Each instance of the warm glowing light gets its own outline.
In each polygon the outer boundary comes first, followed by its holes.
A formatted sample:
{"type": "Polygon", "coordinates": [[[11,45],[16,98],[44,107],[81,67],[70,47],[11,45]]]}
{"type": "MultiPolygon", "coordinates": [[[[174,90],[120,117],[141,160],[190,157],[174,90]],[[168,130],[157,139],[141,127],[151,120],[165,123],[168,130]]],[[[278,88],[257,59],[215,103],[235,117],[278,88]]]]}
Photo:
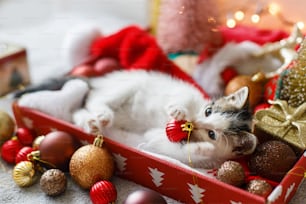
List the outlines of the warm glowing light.
{"type": "Polygon", "coordinates": [[[227,19],[226,25],[228,26],[226,27],[233,28],[236,26],[236,21],[234,19],[230,18],[231,19],[227,19]]]}
{"type": "Polygon", "coordinates": [[[260,16],[257,14],[253,14],[251,17],[251,21],[254,23],[258,23],[260,20],[260,16]]]}
{"type": "Polygon", "coordinates": [[[280,12],[280,8],[278,4],[274,3],[272,3],[268,6],[268,10],[271,15],[276,15],[280,12]]]}
{"type": "Polygon", "coordinates": [[[296,23],[298,28],[302,30],[305,26],[304,22],[300,21],[296,23]]]}
{"type": "Polygon", "coordinates": [[[239,10],[240,11],[236,11],[234,15],[236,20],[240,21],[244,19],[245,15],[244,12],[239,10]]]}

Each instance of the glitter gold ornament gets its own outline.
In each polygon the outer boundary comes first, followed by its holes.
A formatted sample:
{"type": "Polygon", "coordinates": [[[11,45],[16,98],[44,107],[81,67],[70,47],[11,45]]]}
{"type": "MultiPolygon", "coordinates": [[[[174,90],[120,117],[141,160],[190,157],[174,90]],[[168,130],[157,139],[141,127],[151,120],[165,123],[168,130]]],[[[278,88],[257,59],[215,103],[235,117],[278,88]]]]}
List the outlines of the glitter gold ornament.
{"type": "Polygon", "coordinates": [[[26,187],[31,185],[35,182],[37,178],[35,173],[35,169],[33,163],[29,161],[23,161],[21,162],[20,162],[14,167],[13,172],[13,179],[18,186],[22,187],[26,187]]]}
{"type": "Polygon", "coordinates": [[[272,187],[267,181],[259,179],[254,179],[256,180],[251,180],[247,185],[247,191],[254,194],[266,197],[267,196],[271,193],[273,189],[272,187]]]}
{"type": "Polygon", "coordinates": [[[114,172],[114,161],[112,156],[109,152],[103,145],[103,137],[98,135],[95,139],[93,144],[86,145],[82,147],[75,151],[71,158],[69,166],[70,174],[73,180],[83,188],[85,189],[89,189],[97,182],[101,180],[109,180],[112,176],[114,172]]]}
{"type": "Polygon", "coordinates": [[[7,113],[3,111],[0,111],[0,145],[1,145],[6,141],[10,139],[13,135],[15,129],[15,125],[14,121],[11,116],[7,113]]]}
{"type": "Polygon", "coordinates": [[[61,170],[57,169],[49,169],[43,173],[40,179],[40,184],[41,190],[49,196],[57,196],[61,194],[66,190],[67,184],[67,179],[65,175],[61,170]]]}
{"type": "Polygon", "coordinates": [[[240,163],[239,163],[235,161],[225,161],[217,171],[217,179],[221,181],[238,187],[244,184],[245,178],[245,173],[243,168],[240,163]]]}

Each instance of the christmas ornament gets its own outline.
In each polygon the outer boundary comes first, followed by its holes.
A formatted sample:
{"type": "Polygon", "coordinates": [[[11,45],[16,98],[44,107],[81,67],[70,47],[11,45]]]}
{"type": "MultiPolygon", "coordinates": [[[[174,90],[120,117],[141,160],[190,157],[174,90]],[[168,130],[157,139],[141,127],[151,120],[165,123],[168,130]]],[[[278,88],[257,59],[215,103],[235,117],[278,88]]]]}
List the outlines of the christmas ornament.
{"type": "Polygon", "coordinates": [[[168,138],[171,142],[179,142],[182,140],[187,139],[191,132],[193,128],[193,127],[192,123],[184,120],[180,121],[173,120],[169,122],[168,122],[166,126],[166,134],[168,138]]]}
{"type": "Polygon", "coordinates": [[[13,170],[13,179],[18,186],[22,187],[26,187],[31,185],[36,181],[37,177],[35,171],[34,165],[32,162],[28,161],[22,161],[15,165],[14,169],[13,170]]]}
{"type": "Polygon", "coordinates": [[[46,195],[51,196],[56,196],[61,194],[66,190],[67,184],[67,179],[65,175],[61,170],[57,169],[49,169],[43,173],[40,179],[40,185],[41,189],[46,195]]]}
{"type": "Polygon", "coordinates": [[[28,146],[32,145],[32,144],[34,140],[34,136],[32,132],[27,128],[23,127],[18,127],[16,131],[16,135],[21,143],[26,146],[28,146]]]}
{"type": "Polygon", "coordinates": [[[256,180],[251,180],[247,185],[247,191],[254,194],[266,197],[267,196],[271,193],[273,189],[272,187],[267,181],[259,179],[254,179],[256,180]]]}
{"type": "Polygon", "coordinates": [[[63,171],[68,171],[69,167],[69,163],[70,159],[73,154],[81,145],[79,141],[73,136],[65,132],[61,131],[55,131],[47,134],[43,140],[41,142],[39,146],[40,155],[38,161],[45,164],[46,168],[50,168],[50,163],[52,168],[58,168],[63,171]]]}
{"type": "Polygon", "coordinates": [[[289,105],[294,106],[292,107],[297,107],[306,102],[306,42],[305,38],[302,44],[301,42],[301,46],[298,52],[298,57],[296,61],[293,65],[291,69],[289,69],[287,73],[283,78],[282,85],[280,93],[280,99],[287,100],[289,105]]]}
{"type": "Polygon", "coordinates": [[[135,191],[128,195],[128,196],[124,202],[124,204],[144,204],[167,204],[166,200],[159,194],[156,192],[152,190],[146,189],[148,190],[139,190],[135,191]]]}
{"type": "Polygon", "coordinates": [[[84,189],[89,189],[97,182],[101,180],[109,180],[112,176],[114,172],[114,161],[111,154],[109,152],[103,145],[103,137],[98,135],[95,139],[93,144],[86,145],[78,149],[72,156],[70,161],[69,168],[72,179],[84,189]]]}
{"type": "Polygon", "coordinates": [[[249,103],[251,108],[253,108],[262,100],[263,94],[263,85],[261,79],[255,79],[250,76],[246,75],[240,75],[235,77],[231,80],[229,82],[225,88],[225,92],[224,90],[225,95],[229,95],[233,93],[238,90],[244,86],[247,86],[249,89],[249,103]]]}
{"type": "Polygon", "coordinates": [[[285,143],[281,141],[275,140],[271,140],[264,143],[258,145],[254,153],[250,157],[248,165],[251,171],[252,172],[258,175],[271,180],[279,182],[295,163],[297,159],[297,157],[295,153],[290,146],[285,143]]]}
{"type": "Polygon", "coordinates": [[[17,138],[18,137],[13,137],[13,138],[5,142],[2,146],[1,151],[1,155],[2,159],[8,163],[13,164],[15,163],[15,159],[17,154],[19,151],[23,146],[17,138]]]}
{"type": "Polygon", "coordinates": [[[35,150],[38,150],[41,143],[45,137],[46,136],[42,135],[37,137],[34,139],[32,146],[34,151],[35,150]]]}
{"type": "Polygon", "coordinates": [[[115,59],[111,58],[101,58],[94,64],[93,68],[98,75],[103,75],[110,72],[117,70],[120,68],[119,64],[115,59]]]}
{"type": "Polygon", "coordinates": [[[71,76],[86,77],[91,77],[96,75],[96,71],[93,68],[93,66],[85,64],[84,65],[80,65],[74,68],[73,69],[70,73],[71,76]]]}
{"type": "Polygon", "coordinates": [[[28,157],[28,153],[29,155],[33,150],[33,148],[28,146],[24,146],[26,147],[22,147],[18,152],[15,159],[15,163],[17,164],[22,161],[29,161],[28,157]]]}
{"type": "Polygon", "coordinates": [[[90,192],[90,198],[93,204],[102,204],[115,203],[115,202],[117,198],[117,191],[114,185],[109,181],[104,180],[96,183],[91,187],[90,192]]]}
{"type": "Polygon", "coordinates": [[[239,163],[235,161],[227,161],[223,163],[217,171],[217,175],[216,178],[221,181],[238,187],[244,184],[245,178],[246,177],[245,174],[244,170],[240,163],[239,163]]]}
{"type": "Polygon", "coordinates": [[[217,29],[218,24],[217,7],[214,1],[180,0],[160,0],[159,13],[156,32],[156,38],[160,46],[166,53],[185,52],[199,52],[203,50],[205,45],[210,43],[218,46],[221,42],[221,36],[217,29]]]}
{"type": "Polygon", "coordinates": [[[13,118],[7,113],[3,111],[0,111],[0,145],[1,145],[6,141],[8,140],[13,136],[15,128],[15,124],[13,118]]]}

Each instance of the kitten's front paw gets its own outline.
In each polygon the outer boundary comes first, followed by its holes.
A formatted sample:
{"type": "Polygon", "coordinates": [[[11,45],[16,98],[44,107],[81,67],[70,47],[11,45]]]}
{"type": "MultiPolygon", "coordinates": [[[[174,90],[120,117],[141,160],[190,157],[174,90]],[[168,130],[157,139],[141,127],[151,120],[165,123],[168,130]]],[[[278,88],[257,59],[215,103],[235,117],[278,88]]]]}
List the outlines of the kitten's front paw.
{"type": "Polygon", "coordinates": [[[167,107],[167,111],[168,115],[174,119],[179,121],[180,120],[184,120],[186,117],[187,113],[187,109],[181,106],[177,105],[170,105],[167,107]]]}
{"type": "Polygon", "coordinates": [[[103,128],[104,127],[108,127],[112,126],[113,122],[114,115],[112,111],[108,110],[103,110],[105,111],[101,111],[96,115],[97,119],[98,125],[103,128]]]}

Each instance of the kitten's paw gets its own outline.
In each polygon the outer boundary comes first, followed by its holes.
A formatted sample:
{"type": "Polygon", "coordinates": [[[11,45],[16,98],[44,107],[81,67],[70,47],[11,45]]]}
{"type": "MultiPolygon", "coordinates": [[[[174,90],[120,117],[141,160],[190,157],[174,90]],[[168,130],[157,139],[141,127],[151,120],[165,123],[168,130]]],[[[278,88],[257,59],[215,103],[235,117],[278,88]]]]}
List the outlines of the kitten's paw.
{"type": "Polygon", "coordinates": [[[181,106],[177,105],[169,105],[167,108],[167,112],[169,116],[176,120],[184,120],[186,117],[187,113],[187,109],[181,106]]]}
{"type": "Polygon", "coordinates": [[[95,119],[91,119],[87,121],[87,124],[85,128],[85,131],[91,134],[92,134],[96,135],[100,133],[100,131],[97,121],[95,119]]]}
{"type": "Polygon", "coordinates": [[[112,126],[113,122],[114,115],[112,111],[106,110],[102,111],[100,111],[97,115],[97,121],[99,126],[102,127],[108,127],[112,126]]]}

